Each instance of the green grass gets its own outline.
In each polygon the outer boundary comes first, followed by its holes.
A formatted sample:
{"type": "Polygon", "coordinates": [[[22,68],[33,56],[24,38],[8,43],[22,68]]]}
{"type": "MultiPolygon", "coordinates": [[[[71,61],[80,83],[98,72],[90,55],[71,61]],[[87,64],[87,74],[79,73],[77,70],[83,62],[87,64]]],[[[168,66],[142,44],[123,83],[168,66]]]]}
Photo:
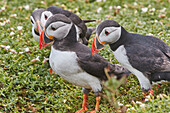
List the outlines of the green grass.
{"type": "MultiPolygon", "coordinates": [[[[89,23],[88,26],[96,26],[103,20],[112,19],[121,24],[127,31],[145,35],[152,35],[161,39],[169,45],[170,45],[170,15],[169,0],[142,0],[134,2],[134,0],[111,0],[107,0],[104,2],[99,2],[85,3],[85,0],[56,0],[47,0],[43,3],[39,0],[31,1],[33,0],[0,0],[0,7],[5,7],[5,10],[0,10],[0,45],[1,45],[10,46],[10,49],[5,49],[1,46],[0,49],[0,112],[29,112],[33,111],[42,112],[53,112],[62,113],[64,112],[71,113],[81,108],[82,100],[82,95],[81,88],[70,84],[66,81],[65,81],[57,75],[50,75],[49,72],[50,67],[48,63],[49,62],[43,63],[44,57],[48,58],[50,51],[46,49],[40,50],[37,42],[34,41],[31,32],[31,28],[30,15],[35,8],[47,8],[48,6],[55,5],[60,6],[65,9],[70,10],[75,13],[83,19],[97,19],[97,23],[89,23]],[[116,9],[109,9],[109,6],[122,6],[118,13],[115,13],[116,9]],[[22,26],[22,34],[17,30],[17,26],[22,26]],[[148,8],[148,12],[142,12],[142,8],[148,8]],[[102,6],[102,10],[97,14],[97,9],[102,6]],[[13,53],[9,50],[13,48],[18,53],[13,53]],[[38,57],[39,55],[39,60],[35,62],[31,61],[38,57]],[[24,7],[29,4],[29,8],[27,11],[24,7]],[[29,52],[25,49],[29,47],[29,52]],[[15,34],[10,35],[11,31],[15,34]],[[16,14],[17,16],[12,16],[12,14],[16,14]]],[[[124,84],[118,89],[119,93],[116,97],[116,100],[123,104],[128,106],[128,112],[136,113],[137,112],[143,113],[144,112],[159,112],[166,113],[170,112],[170,84],[165,84],[161,85],[158,91],[155,92],[154,97],[151,98],[150,102],[145,102],[145,109],[135,102],[143,99],[142,91],[140,90],[140,86],[134,75],[129,76],[126,84],[124,84]],[[166,94],[164,95],[156,96],[160,94],[166,94]]],[[[107,99],[103,97],[101,101],[100,108],[100,113],[109,112],[114,112],[113,105],[107,101],[107,99]]],[[[112,63],[118,63],[107,46],[106,48],[99,53],[112,63]]],[[[93,93],[90,93],[87,106],[89,110],[93,110],[95,105],[95,97],[93,93]]],[[[153,89],[157,89],[155,85],[153,89]]],[[[92,35],[91,40],[92,38],[96,35],[92,35]]],[[[103,92],[104,95],[107,92],[103,92]]],[[[90,46],[92,41],[91,41],[89,45],[90,46]]]]}

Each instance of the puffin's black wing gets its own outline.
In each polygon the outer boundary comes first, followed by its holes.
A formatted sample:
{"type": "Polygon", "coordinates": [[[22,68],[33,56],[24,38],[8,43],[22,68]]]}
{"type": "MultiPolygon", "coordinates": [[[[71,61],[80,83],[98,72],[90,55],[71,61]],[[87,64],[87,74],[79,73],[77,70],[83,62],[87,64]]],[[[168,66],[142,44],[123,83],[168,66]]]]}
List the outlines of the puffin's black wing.
{"type": "Polygon", "coordinates": [[[128,70],[117,64],[112,64],[106,60],[101,56],[98,54],[96,54],[92,56],[91,53],[90,48],[79,43],[76,44],[80,46],[73,47],[76,48],[76,53],[78,57],[77,61],[78,61],[79,66],[86,72],[92,75],[97,77],[102,80],[107,80],[107,78],[104,71],[104,68],[108,68],[110,69],[109,72],[110,75],[113,74],[118,77],[116,78],[119,79],[123,76],[125,75],[129,75],[131,73],[128,70]]]}
{"type": "MultiPolygon", "coordinates": [[[[170,72],[170,58],[168,54],[170,53],[161,50],[157,47],[150,46],[148,45],[144,45],[146,46],[139,44],[130,44],[132,45],[128,45],[126,46],[125,44],[125,47],[126,51],[129,61],[132,66],[133,67],[137,69],[142,72],[146,72],[147,74],[147,72],[151,73],[160,72],[170,72]]],[[[169,46],[165,49],[168,50],[169,46]]]]}
{"type": "Polygon", "coordinates": [[[107,80],[107,78],[105,74],[104,69],[105,68],[108,66],[108,63],[107,63],[98,57],[98,55],[92,56],[90,55],[92,54],[85,54],[81,52],[80,54],[78,51],[77,55],[78,57],[77,61],[78,59],[78,63],[81,68],[86,72],[92,75],[97,77],[102,80],[107,80]]]}

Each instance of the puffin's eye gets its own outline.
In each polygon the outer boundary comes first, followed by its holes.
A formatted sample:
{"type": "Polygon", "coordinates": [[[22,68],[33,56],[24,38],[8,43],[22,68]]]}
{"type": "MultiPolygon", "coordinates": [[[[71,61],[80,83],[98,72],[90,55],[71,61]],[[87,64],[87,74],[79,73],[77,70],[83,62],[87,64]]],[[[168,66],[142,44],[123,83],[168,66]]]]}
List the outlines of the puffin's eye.
{"type": "Polygon", "coordinates": [[[45,19],[46,21],[48,17],[47,15],[44,15],[45,19]]]}
{"type": "Polygon", "coordinates": [[[107,30],[105,30],[105,34],[106,36],[110,34],[107,30]]]}
{"type": "Polygon", "coordinates": [[[34,23],[31,18],[31,23],[34,24],[34,23]]]}
{"type": "Polygon", "coordinates": [[[51,27],[51,28],[54,32],[56,29],[56,28],[52,26],[51,27]]]}

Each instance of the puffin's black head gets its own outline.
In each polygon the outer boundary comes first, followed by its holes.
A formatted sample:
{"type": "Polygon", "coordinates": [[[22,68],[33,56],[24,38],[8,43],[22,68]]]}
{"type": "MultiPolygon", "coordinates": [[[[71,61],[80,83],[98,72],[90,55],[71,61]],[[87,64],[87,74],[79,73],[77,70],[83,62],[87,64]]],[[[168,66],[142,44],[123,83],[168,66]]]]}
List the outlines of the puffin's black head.
{"type": "Polygon", "coordinates": [[[121,26],[116,22],[112,20],[106,20],[104,21],[97,26],[96,32],[96,36],[93,41],[91,48],[91,51],[92,55],[100,51],[104,46],[104,45],[109,44],[115,43],[120,38],[121,34],[121,26]]]}
{"type": "MultiPolygon", "coordinates": [[[[53,42],[55,40],[61,40],[65,38],[69,33],[72,28],[73,24],[71,20],[64,15],[60,14],[56,14],[52,16],[47,20],[45,27],[45,30],[42,31],[39,42],[40,48],[42,48],[46,46],[46,45],[43,44],[47,44],[53,42]]],[[[76,36],[75,39],[76,41],[76,36]]]]}
{"type": "Polygon", "coordinates": [[[49,11],[54,15],[55,14],[59,14],[64,10],[62,8],[55,6],[51,6],[47,8],[47,11],[49,11]]]}
{"type": "Polygon", "coordinates": [[[43,28],[41,21],[41,16],[44,11],[46,11],[46,9],[40,8],[42,9],[37,9],[33,11],[30,17],[31,22],[33,27],[36,34],[39,35],[41,32],[43,28]]]}

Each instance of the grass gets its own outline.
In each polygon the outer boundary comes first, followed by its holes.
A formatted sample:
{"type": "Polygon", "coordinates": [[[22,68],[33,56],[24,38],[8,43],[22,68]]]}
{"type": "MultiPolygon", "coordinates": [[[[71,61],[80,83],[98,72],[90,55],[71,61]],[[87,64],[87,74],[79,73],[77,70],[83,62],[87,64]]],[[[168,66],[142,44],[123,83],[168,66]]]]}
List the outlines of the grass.
{"type": "MultiPolygon", "coordinates": [[[[97,23],[89,23],[88,26],[96,26],[103,20],[112,19],[120,23],[127,31],[146,35],[150,35],[158,37],[168,44],[170,47],[170,40],[169,35],[170,29],[170,15],[169,0],[142,0],[134,2],[134,0],[102,0],[99,2],[86,3],[85,0],[48,0],[42,1],[38,0],[34,1],[30,0],[2,0],[0,3],[0,44],[0,106],[0,112],[43,112],[72,113],[81,108],[82,96],[81,88],[70,84],[66,81],[65,81],[57,75],[50,75],[49,72],[50,67],[48,62],[43,62],[45,58],[48,58],[50,51],[46,49],[40,50],[37,41],[36,43],[32,37],[31,30],[31,23],[29,18],[32,11],[36,8],[46,8],[52,5],[56,5],[73,12],[84,19],[96,19],[97,23]],[[22,30],[17,29],[18,26],[22,26],[22,30]],[[117,6],[121,7],[119,11],[117,6]]],[[[144,98],[140,89],[140,86],[135,76],[131,75],[128,78],[127,83],[122,85],[118,90],[119,94],[115,96],[116,100],[128,108],[128,112],[136,113],[137,112],[141,113],[146,112],[159,112],[166,113],[170,112],[170,84],[162,84],[159,89],[155,92],[154,96],[147,97],[150,102],[148,101],[143,104],[136,102],[144,98]]],[[[114,106],[103,97],[100,106],[100,112],[114,112],[113,108],[114,106]]],[[[106,48],[99,53],[112,63],[118,63],[107,46],[106,48]]],[[[88,101],[88,110],[93,110],[95,105],[95,98],[93,93],[90,93],[88,101]]],[[[155,85],[152,89],[156,89],[155,85]]],[[[106,90],[102,93],[105,94],[106,90]]],[[[89,45],[91,45],[92,39],[89,45]]]]}

